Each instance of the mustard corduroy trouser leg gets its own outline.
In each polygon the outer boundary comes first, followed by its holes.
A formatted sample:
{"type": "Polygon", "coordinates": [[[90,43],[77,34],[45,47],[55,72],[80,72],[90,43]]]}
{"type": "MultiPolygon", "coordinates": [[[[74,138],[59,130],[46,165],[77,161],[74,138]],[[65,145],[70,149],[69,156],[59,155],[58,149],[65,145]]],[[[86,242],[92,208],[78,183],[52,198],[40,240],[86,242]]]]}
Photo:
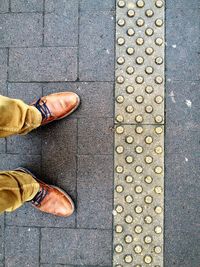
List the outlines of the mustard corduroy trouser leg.
{"type": "MultiPolygon", "coordinates": [[[[24,135],[41,125],[42,117],[39,111],[34,107],[27,105],[23,101],[15,99],[8,98],[0,95],[0,137],[7,137],[11,135],[18,134],[24,135]]],[[[0,213],[4,211],[12,211],[16,209],[21,206],[25,202],[31,200],[36,194],[39,190],[39,185],[37,181],[30,175],[19,171],[0,171],[0,213]]]]}

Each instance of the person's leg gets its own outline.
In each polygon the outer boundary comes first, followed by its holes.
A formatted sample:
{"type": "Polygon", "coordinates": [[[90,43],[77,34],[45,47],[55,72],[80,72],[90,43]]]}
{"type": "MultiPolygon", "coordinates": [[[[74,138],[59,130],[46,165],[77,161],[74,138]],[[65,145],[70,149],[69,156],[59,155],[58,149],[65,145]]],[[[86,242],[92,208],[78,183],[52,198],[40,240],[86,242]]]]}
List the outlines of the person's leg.
{"type": "Polygon", "coordinates": [[[0,137],[5,137],[16,134],[25,134],[36,128],[40,126],[42,121],[42,117],[41,113],[36,107],[25,104],[23,101],[16,99],[9,98],[4,96],[0,95],[0,137]]]}
{"type": "Polygon", "coordinates": [[[68,194],[61,189],[55,186],[47,184],[37,179],[29,170],[23,168],[19,168],[13,171],[4,171],[0,172],[0,213],[5,212],[11,212],[15,210],[21,206],[27,201],[31,201],[32,205],[36,208],[43,212],[52,214],[58,216],[67,217],[71,215],[74,211],[74,204],[72,200],[68,194]]]}
{"type": "Polygon", "coordinates": [[[0,213],[6,211],[10,212],[13,211],[21,206],[24,202],[32,200],[38,192],[40,188],[39,184],[30,174],[21,172],[19,171],[1,171],[0,174],[0,213]]]}

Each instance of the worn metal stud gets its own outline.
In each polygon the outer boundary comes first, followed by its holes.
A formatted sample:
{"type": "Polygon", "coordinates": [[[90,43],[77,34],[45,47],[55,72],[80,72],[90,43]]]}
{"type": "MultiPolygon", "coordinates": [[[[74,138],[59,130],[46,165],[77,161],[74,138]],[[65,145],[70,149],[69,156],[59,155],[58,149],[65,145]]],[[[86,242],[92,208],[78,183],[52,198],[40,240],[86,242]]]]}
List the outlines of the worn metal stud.
{"type": "Polygon", "coordinates": [[[144,43],[144,39],[142,37],[138,37],[136,40],[136,44],[139,45],[143,45],[144,43]]]}
{"type": "Polygon", "coordinates": [[[121,8],[125,7],[126,4],[125,1],[121,0],[118,1],[118,6],[121,8]]]}
{"type": "Polygon", "coordinates": [[[116,100],[118,104],[119,102],[120,104],[124,102],[124,97],[122,96],[117,96],[116,100]]]}
{"type": "Polygon", "coordinates": [[[125,140],[126,140],[126,143],[131,144],[133,143],[134,139],[132,136],[127,136],[125,140]]]}
{"type": "Polygon", "coordinates": [[[117,23],[118,23],[118,25],[122,27],[123,26],[125,25],[125,20],[123,19],[119,19],[117,23]]]}
{"type": "Polygon", "coordinates": [[[130,17],[134,17],[135,13],[135,11],[131,9],[129,11],[128,9],[127,15],[130,17]]]}
{"type": "Polygon", "coordinates": [[[145,6],[145,2],[142,0],[138,0],[136,3],[137,7],[142,8],[145,6]]]}
{"type": "Polygon", "coordinates": [[[144,58],[142,57],[137,57],[136,59],[136,63],[140,65],[142,65],[144,62],[144,58]]]}
{"type": "Polygon", "coordinates": [[[148,11],[147,9],[145,13],[147,17],[151,17],[155,14],[154,13],[152,9],[148,9],[148,11]]]}
{"type": "Polygon", "coordinates": [[[127,31],[127,35],[132,36],[135,34],[135,30],[133,28],[129,28],[127,31]]]}
{"type": "Polygon", "coordinates": [[[134,109],[132,105],[130,105],[126,107],[126,112],[131,113],[133,113],[134,109]]]}
{"type": "Polygon", "coordinates": [[[125,63],[125,61],[124,57],[118,57],[117,62],[117,63],[121,65],[125,63]]]}
{"type": "Polygon", "coordinates": [[[134,91],[135,90],[134,87],[129,85],[129,86],[126,87],[126,91],[128,94],[132,94],[134,91]]]}
{"type": "Polygon", "coordinates": [[[118,45],[123,45],[125,43],[125,39],[123,37],[119,37],[117,40],[118,45]]]}

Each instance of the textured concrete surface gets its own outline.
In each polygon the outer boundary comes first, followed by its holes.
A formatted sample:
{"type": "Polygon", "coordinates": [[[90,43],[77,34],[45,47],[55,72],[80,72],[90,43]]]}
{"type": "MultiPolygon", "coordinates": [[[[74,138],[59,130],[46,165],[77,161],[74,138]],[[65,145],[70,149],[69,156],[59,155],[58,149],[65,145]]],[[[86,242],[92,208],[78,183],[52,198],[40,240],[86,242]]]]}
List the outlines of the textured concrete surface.
{"type": "MultiPolygon", "coordinates": [[[[22,98],[28,103],[43,94],[60,91],[71,90],[80,94],[82,101],[80,108],[70,118],[37,130],[25,137],[14,137],[0,140],[0,169],[12,169],[21,165],[29,168],[46,181],[61,186],[72,195],[78,209],[74,216],[68,219],[57,218],[38,212],[28,204],[11,214],[0,216],[0,267],[62,267],[81,267],[111,267],[112,231],[112,183],[113,179],[112,168],[112,134],[110,128],[113,114],[114,50],[115,0],[83,0],[75,1],[61,0],[57,1],[49,0],[31,0],[0,0],[0,19],[5,27],[0,29],[0,93],[11,97],[22,98]],[[73,34],[69,22],[65,17],[65,14],[74,14],[73,34]],[[50,18],[55,19],[53,26],[50,18]],[[96,142],[92,145],[90,139],[96,142]],[[103,132],[97,131],[102,127],[103,132]]],[[[196,40],[199,33],[198,0],[191,1],[181,0],[167,0],[167,9],[166,23],[167,31],[166,62],[166,127],[165,219],[165,267],[199,267],[199,226],[198,204],[199,190],[198,186],[199,168],[199,84],[200,68],[199,59],[200,47],[196,40]],[[173,27],[176,22],[178,27],[173,27]]]]}

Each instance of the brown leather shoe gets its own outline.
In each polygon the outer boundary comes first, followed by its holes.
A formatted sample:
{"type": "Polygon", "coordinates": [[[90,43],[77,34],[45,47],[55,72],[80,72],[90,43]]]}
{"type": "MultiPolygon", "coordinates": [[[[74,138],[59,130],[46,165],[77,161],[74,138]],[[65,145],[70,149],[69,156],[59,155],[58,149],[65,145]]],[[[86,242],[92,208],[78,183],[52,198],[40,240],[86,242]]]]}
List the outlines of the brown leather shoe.
{"type": "Polygon", "coordinates": [[[33,106],[34,106],[41,112],[42,116],[42,121],[41,125],[44,125],[51,122],[55,120],[58,120],[66,117],[76,110],[80,103],[80,99],[78,95],[76,93],[70,92],[59,92],[61,93],[56,93],[41,97],[41,98],[31,104],[33,106]]]}
{"type": "Polygon", "coordinates": [[[55,186],[46,184],[35,177],[34,173],[33,175],[29,170],[21,167],[15,170],[23,172],[30,174],[40,185],[40,189],[39,191],[36,195],[31,201],[32,205],[36,208],[43,212],[52,214],[58,216],[64,217],[68,217],[73,214],[74,210],[75,210],[73,201],[72,200],[68,194],[61,189],[55,186]]]}

